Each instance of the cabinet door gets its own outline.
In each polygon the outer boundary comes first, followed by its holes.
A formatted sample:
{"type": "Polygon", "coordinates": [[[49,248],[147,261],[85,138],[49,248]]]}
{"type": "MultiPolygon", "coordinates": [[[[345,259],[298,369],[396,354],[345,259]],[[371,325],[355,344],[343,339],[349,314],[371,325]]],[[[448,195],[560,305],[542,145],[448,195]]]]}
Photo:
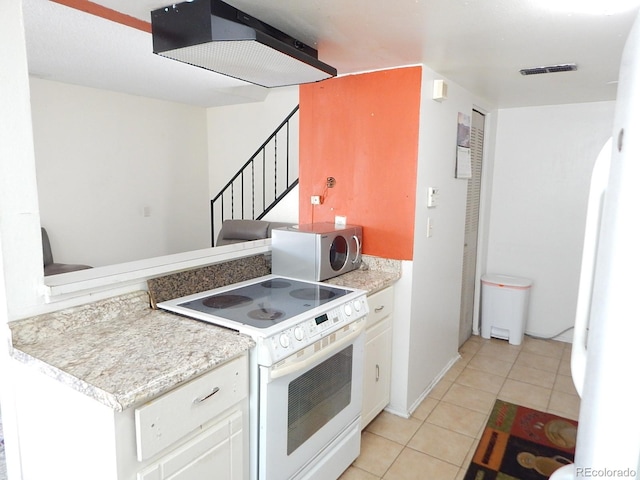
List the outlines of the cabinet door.
{"type": "Polygon", "coordinates": [[[242,412],[237,411],[222,421],[208,428],[204,432],[168,454],[155,463],[138,474],[138,480],[203,480],[236,479],[243,478],[243,467],[242,412]]]}
{"type": "Polygon", "coordinates": [[[388,318],[368,329],[366,333],[363,392],[362,429],[379,413],[383,410],[390,400],[390,376],[392,339],[391,320],[388,318]]]}

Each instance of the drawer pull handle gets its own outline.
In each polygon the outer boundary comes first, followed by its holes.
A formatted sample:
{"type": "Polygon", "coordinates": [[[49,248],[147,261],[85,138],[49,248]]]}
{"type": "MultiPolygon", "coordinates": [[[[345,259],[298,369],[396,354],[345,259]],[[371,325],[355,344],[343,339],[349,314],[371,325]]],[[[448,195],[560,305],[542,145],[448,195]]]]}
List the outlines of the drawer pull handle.
{"type": "Polygon", "coordinates": [[[384,305],[383,305],[379,307],[377,307],[374,309],[375,313],[379,313],[380,312],[384,309],[384,305]]]}
{"type": "Polygon", "coordinates": [[[215,387],[211,392],[204,396],[199,398],[194,399],[193,403],[196,404],[202,403],[203,402],[216,394],[220,390],[219,387],[215,387]]]}

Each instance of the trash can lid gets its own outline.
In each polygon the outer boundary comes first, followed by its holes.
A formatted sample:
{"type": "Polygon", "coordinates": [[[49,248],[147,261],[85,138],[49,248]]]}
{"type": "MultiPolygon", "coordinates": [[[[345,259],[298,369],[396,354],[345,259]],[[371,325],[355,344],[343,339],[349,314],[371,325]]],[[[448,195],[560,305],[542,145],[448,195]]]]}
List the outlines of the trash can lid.
{"type": "Polygon", "coordinates": [[[487,284],[492,284],[498,286],[503,286],[519,288],[529,288],[532,284],[532,280],[526,278],[510,276],[506,275],[498,274],[484,274],[481,278],[481,282],[487,284]]]}

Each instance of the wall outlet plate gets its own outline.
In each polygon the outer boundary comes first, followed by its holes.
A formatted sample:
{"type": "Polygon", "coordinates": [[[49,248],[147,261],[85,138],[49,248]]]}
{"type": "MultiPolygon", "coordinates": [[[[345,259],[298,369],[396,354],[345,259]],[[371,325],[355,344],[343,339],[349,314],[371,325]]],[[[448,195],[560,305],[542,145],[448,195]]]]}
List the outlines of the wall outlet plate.
{"type": "Polygon", "coordinates": [[[320,205],[322,202],[322,196],[316,195],[312,195],[311,198],[311,204],[314,205],[320,205]]]}
{"type": "Polygon", "coordinates": [[[345,226],[347,223],[347,217],[345,216],[340,216],[336,215],[335,218],[335,225],[338,226],[345,226]]]}

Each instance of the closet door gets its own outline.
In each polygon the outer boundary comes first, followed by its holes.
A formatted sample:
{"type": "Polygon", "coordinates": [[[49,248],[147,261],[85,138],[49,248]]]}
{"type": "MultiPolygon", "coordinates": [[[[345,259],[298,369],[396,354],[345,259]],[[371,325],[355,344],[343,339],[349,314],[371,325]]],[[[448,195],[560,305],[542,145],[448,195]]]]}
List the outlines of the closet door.
{"type": "Polygon", "coordinates": [[[470,147],[471,151],[472,177],[468,180],[466,210],[465,233],[461,297],[461,307],[459,331],[459,347],[471,336],[474,310],[478,229],[479,217],[484,132],[484,115],[474,109],[472,114],[470,147]]]}

